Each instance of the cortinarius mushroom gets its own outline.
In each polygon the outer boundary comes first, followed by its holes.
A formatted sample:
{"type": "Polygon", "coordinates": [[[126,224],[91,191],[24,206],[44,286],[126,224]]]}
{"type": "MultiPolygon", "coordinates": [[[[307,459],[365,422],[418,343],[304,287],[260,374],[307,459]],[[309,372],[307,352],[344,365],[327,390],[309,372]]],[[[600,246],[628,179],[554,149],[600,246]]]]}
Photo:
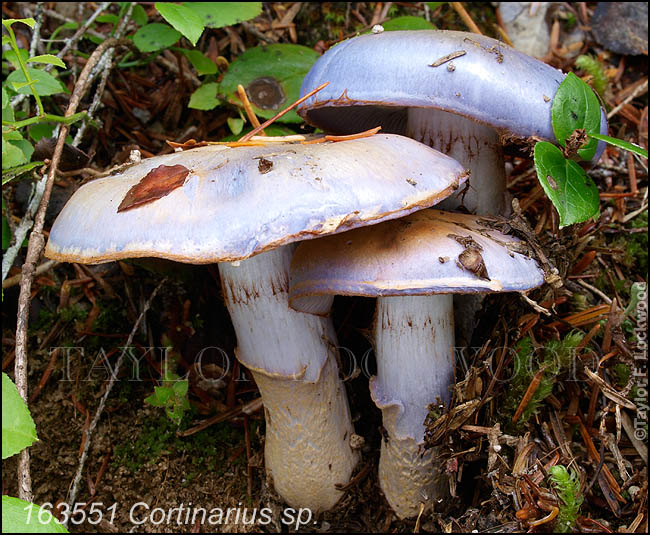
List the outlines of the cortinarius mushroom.
{"type": "Polygon", "coordinates": [[[377,375],[370,381],[372,397],[383,414],[383,424],[389,438],[383,440],[379,468],[380,483],[388,501],[400,518],[417,515],[421,504],[438,495],[433,459],[435,450],[422,451],[428,405],[440,401],[448,403],[454,376],[454,324],[452,293],[524,291],[544,283],[544,275],[533,260],[522,253],[521,242],[492,228],[477,216],[431,210],[420,211],[403,218],[300,244],[292,259],[290,281],[290,304],[294,309],[317,314],[327,313],[334,294],[378,297],[375,328],[376,340],[377,375]]]}
{"type": "Polygon", "coordinates": [[[159,257],[187,263],[219,263],[223,293],[238,339],[237,358],[252,371],[264,401],[266,422],[265,464],[279,494],[293,507],[309,507],[314,512],[330,509],[343,493],[334,486],[347,483],[358,457],[348,443],[353,432],[344,385],[339,378],[335,356],[336,338],[329,320],[295,312],[288,307],[288,270],[293,242],[338,232],[401,216],[435,203],[457,189],[464,176],[464,169],[452,159],[408,138],[382,134],[352,141],[231,148],[211,146],[148,159],[115,176],[95,180],[81,187],[66,205],[51,229],[45,255],[56,260],[84,263],[98,263],[133,257],[159,257]]]}
{"type": "MultiPolygon", "coordinates": [[[[456,159],[471,172],[466,187],[438,205],[440,209],[454,210],[462,205],[470,212],[482,215],[505,215],[508,211],[503,145],[520,139],[530,146],[530,141],[539,139],[555,141],[551,118],[552,102],[558,87],[565,77],[563,73],[492,38],[466,32],[435,30],[385,32],[355,37],[332,47],[316,62],[303,81],[301,95],[306,94],[325,81],[331,83],[302,104],[297,111],[307,122],[328,132],[343,134],[381,124],[384,131],[408,136],[431,146],[456,159]]],[[[475,323],[474,318],[481,305],[480,296],[460,296],[455,298],[457,334],[463,343],[470,343],[475,323]]],[[[604,143],[600,141],[592,163],[597,162],[604,149],[604,143]]],[[[607,119],[602,110],[601,133],[607,135],[607,119]]]]}
{"type": "MultiPolygon", "coordinates": [[[[302,104],[297,111],[307,122],[328,132],[344,134],[380,125],[383,131],[405,135],[427,144],[453,157],[470,170],[469,191],[455,195],[439,206],[444,209],[452,209],[462,204],[472,213],[498,215],[506,212],[503,143],[515,138],[555,140],[551,120],[552,100],[565,74],[494,39],[466,32],[435,30],[385,32],[358,36],[334,46],[318,59],[303,81],[301,95],[306,94],[327,80],[330,84],[302,104]]],[[[597,162],[605,146],[601,141],[592,162],[597,162]]],[[[607,122],[603,111],[600,133],[607,134],[607,122]]]]}

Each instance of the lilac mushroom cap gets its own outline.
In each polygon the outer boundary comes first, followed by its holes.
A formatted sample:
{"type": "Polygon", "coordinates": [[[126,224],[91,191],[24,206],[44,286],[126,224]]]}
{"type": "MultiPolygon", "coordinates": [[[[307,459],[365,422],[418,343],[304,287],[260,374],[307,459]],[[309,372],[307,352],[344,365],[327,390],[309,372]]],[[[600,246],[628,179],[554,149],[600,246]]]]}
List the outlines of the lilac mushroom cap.
{"type": "Polygon", "coordinates": [[[429,404],[449,401],[455,360],[454,323],[452,293],[525,291],[544,283],[544,274],[533,259],[524,254],[521,241],[494,229],[488,221],[477,216],[427,209],[402,218],[301,244],[297,248],[291,263],[290,282],[290,304],[297,310],[320,314],[327,313],[333,294],[378,297],[375,326],[377,373],[370,383],[373,400],[381,410],[388,440],[383,440],[379,466],[380,484],[389,503],[400,518],[416,516],[422,503],[438,495],[434,465],[435,450],[421,451],[424,440],[424,423],[429,404]]]}
{"type": "MultiPolygon", "coordinates": [[[[363,35],[338,43],[318,59],[303,81],[301,94],[305,94],[326,81],[331,83],[303,103],[297,111],[307,122],[328,132],[344,134],[382,125],[383,131],[410,136],[454,157],[471,170],[471,187],[463,203],[470,211],[483,214],[503,213],[506,209],[504,198],[505,182],[502,148],[502,139],[535,137],[555,142],[551,119],[552,100],[565,74],[494,39],[466,32],[435,30],[413,31],[395,31],[363,35]]],[[[607,120],[603,110],[600,133],[607,134],[607,120]]],[[[605,147],[601,141],[592,162],[597,162],[605,147]]],[[[443,205],[446,210],[463,202],[457,198],[443,205]]]]}
{"type": "Polygon", "coordinates": [[[339,143],[300,144],[284,143],[253,147],[210,146],[147,159],[114,176],[95,180],[78,188],[52,226],[45,256],[62,261],[93,263],[136,257],[156,257],[197,264],[218,262],[224,297],[238,338],[237,358],[252,371],[263,398],[266,417],[265,464],[278,493],[293,507],[308,507],[315,513],[333,507],[343,493],[336,485],[347,483],[358,459],[349,442],[353,432],[345,389],[336,366],[336,336],[330,320],[296,312],[288,307],[288,270],[293,247],[286,244],[392,219],[431,205],[455,191],[467,176],[465,170],[454,160],[409,138],[383,134],[339,143]],[[145,184],[154,198],[118,212],[125,198],[141,201],[136,191],[145,184]]]}
{"type": "Polygon", "coordinates": [[[147,159],[117,175],[92,181],[76,191],[53,225],[45,253],[47,257],[61,261],[95,263],[134,257],[158,257],[195,264],[241,260],[285,244],[376,223],[436,204],[458,189],[466,177],[466,171],[454,160],[402,136],[379,134],[369,137],[345,142],[312,144],[286,143],[256,147],[229,148],[215,145],[147,159]],[[180,165],[190,170],[183,184],[155,201],[121,212],[116,210],[129,190],[141,181],[148,173],[160,166],[180,165]]]}

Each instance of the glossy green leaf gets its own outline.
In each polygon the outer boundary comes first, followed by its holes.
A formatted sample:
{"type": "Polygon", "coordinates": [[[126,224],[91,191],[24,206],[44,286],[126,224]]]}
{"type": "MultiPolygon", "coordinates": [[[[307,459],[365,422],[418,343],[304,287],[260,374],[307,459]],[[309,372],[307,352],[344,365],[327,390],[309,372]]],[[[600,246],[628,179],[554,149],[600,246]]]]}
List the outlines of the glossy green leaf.
{"type": "MultiPolygon", "coordinates": [[[[305,46],[289,44],[274,44],[249,49],[232,62],[219,87],[219,95],[234,103],[241,103],[236,93],[237,84],[241,84],[245,87],[255,113],[259,117],[267,119],[272,117],[279,111],[296,101],[300,96],[300,87],[304,77],[319,56],[317,52],[305,46]]],[[[278,120],[284,122],[303,122],[293,109],[278,120]]]]}
{"type": "Polygon", "coordinates": [[[385,31],[409,30],[436,29],[435,25],[432,24],[422,17],[412,16],[407,15],[407,16],[396,17],[385,22],[382,25],[385,31]]]}
{"type": "Polygon", "coordinates": [[[3,18],[2,23],[7,29],[14,23],[19,22],[27,25],[31,27],[32,29],[35,25],[35,19],[31,18],[26,18],[24,19],[4,19],[3,18]]]}
{"type": "Polygon", "coordinates": [[[63,525],[47,510],[42,508],[35,504],[14,497],[2,495],[2,533],[69,533],[63,525]]]}
{"type": "Polygon", "coordinates": [[[554,145],[548,142],[539,142],[535,145],[534,158],[538,179],[546,194],[557,209],[560,219],[560,227],[582,222],[599,215],[599,209],[600,201],[598,189],[592,180],[576,162],[564,158],[562,151],[554,145]]]}
{"type": "Polygon", "coordinates": [[[167,24],[157,23],[152,23],[144,26],[137,30],[133,37],[133,41],[137,48],[142,52],[155,52],[169,47],[175,44],[181,38],[181,33],[176,30],[167,24]]]}
{"type": "Polygon", "coordinates": [[[185,2],[181,5],[191,10],[199,16],[205,25],[210,28],[219,28],[236,24],[257,17],[262,11],[262,2],[220,2],[216,3],[206,2],[185,2]]]}
{"type": "Polygon", "coordinates": [[[3,109],[8,106],[9,106],[9,96],[3,84],[2,88],[1,93],[2,91],[2,107],[3,109]]]}
{"type": "MultiPolygon", "coordinates": [[[[39,96],[47,96],[64,92],[69,93],[67,89],[59,80],[49,73],[43,70],[32,67],[27,67],[28,73],[34,82],[34,87],[39,96]]],[[[27,83],[24,75],[21,70],[16,70],[9,74],[6,81],[16,92],[23,94],[33,94],[31,87],[27,83]]]]}
{"type": "Polygon", "coordinates": [[[184,54],[197,71],[198,75],[203,75],[216,74],[218,71],[216,64],[197,49],[189,50],[180,48],[177,50],[184,54]]]}
{"type": "Polygon", "coordinates": [[[606,142],[617,147],[634,153],[643,157],[648,158],[648,151],[637,145],[621,139],[611,137],[606,135],[596,134],[589,134],[590,137],[606,142]]]}
{"type": "Polygon", "coordinates": [[[5,459],[19,452],[25,448],[31,446],[34,442],[38,440],[34,423],[25,402],[19,394],[16,386],[6,373],[2,372],[2,458],[5,459]]]}
{"type": "Polygon", "coordinates": [[[185,6],[169,2],[156,2],[155,7],[164,19],[173,27],[189,40],[194,47],[202,34],[204,27],[204,23],[201,17],[192,10],[185,6]]]}
{"type": "MultiPolygon", "coordinates": [[[[592,89],[583,81],[573,73],[569,73],[558,88],[552,104],[552,123],[554,132],[559,144],[566,147],[566,140],[578,129],[584,129],[587,134],[600,133],[601,111],[598,99],[592,89]]],[[[598,141],[592,138],[584,147],[578,150],[578,155],[585,160],[590,160],[595,154],[598,141]]]]}
{"type": "Polygon", "coordinates": [[[218,85],[217,83],[205,83],[195,90],[190,99],[188,106],[189,108],[203,110],[211,110],[218,106],[220,102],[217,97],[218,85]]]}
{"type": "Polygon", "coordinates": [[[51,64],[62,68],[66,68],[65,63],[61,59],[54,55],[50,54],[46,54],[44,55],[40,55],[29,58],[26,62],[34,63],[51,64]]]}

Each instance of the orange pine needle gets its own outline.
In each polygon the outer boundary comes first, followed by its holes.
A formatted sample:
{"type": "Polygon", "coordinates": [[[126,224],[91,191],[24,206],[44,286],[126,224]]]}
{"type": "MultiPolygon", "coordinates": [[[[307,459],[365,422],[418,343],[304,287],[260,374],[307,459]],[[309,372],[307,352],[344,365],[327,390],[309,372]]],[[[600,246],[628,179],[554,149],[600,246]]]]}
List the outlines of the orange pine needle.
{"type": "Polygon", "coordinates": [[[376,127],[359,133],[347,135],[327,135],[311,140],[303,141],[302,144],[313,144],[328,141],[336,142],[345,141],[364,138],[373,136],[381,130],[381,126],[376,127]]]}
{"type": "MultiPolygon", "coordinates": [[[[240,83],[237,87],[237,92],[239,97],[243,104],[244,109],[247,116],[254,129],[260,127],[260,123],[252,108],[251,104],[247,96],[246,92],[244,88],[240,83]]],[[[260,135],[265,135],[264,130],[260,130],[260,135]]]]}
{"type": "Polygon", "coordinates": [[[515,423],[521,416],[523,412],[529,403],[537,389],[542,379],[546,366],[542,366],[533,378],[530,383],[512,419],[512,422],[515,423]]]}
{"type": "Polygon", "coordinates": [[[458,14],[469,29],[476,34],[483,35],[479,28],[465,9],[462,2],[451,2],[451,4],[454,9],[458,14]]]}

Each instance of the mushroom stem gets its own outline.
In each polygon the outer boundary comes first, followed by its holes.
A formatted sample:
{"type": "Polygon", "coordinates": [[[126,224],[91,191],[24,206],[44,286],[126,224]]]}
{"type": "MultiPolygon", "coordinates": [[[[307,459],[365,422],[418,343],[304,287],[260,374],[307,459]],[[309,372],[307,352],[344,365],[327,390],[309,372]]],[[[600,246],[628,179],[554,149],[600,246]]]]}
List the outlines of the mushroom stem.
{"type": "Polygon", "coordinates": [[[453,210],[462,205],[471,212],[481,215],[502,215],[506,209],[505,195],[506,185],[503,149],[498,132],[494,129],[458,115],[435,109],[409,108],[406,135],[438,150],[457,160],[471,172],[469,180],[469,189],[463,198],[463,188],[436,206],[443,210],[453,210]]]}
{"type": "Polygon", "coordinates": [[[435,450],[424,450],[424,424],[429,404],[449,401],[450,395],[449,389],[454,377],[454,328],[453,301],[451,293],[428,296],[379,297],[377,301],[376,328],[377,376],[370,380],[372,398],[383,413],[383,422],[388,438],[382,441],[379,469],[380,485],[390,505],[400,518],[409,518],[419,513],[421,503],[427,503],[441,493],[437,480],[434,460],[435,450]]]}
{"type": "Polygon", "coordinates": [[[219,264],[223,293],[238,338],[237,359],[252,371],[264,402],[266,422],[265,460],[267,472],[272,478],[276,490],[291,507],[307,507],[315,513],[332,508],[343,494],[334,485],[347,483],[358,459],[349,442],[353,429],[344,385],[338,376],[336,361],[336,339],[331,320],[294,311],[288,307],[288,272],[293,246],[284,246],[239,262],[219,264]]]}
{"type": "MultiPolygon", "coordinates": [[[[406,135],[432,147],[454,158],[471,171],[466,187],[470,189],[460,188],[458,192],[438,204],[436,208],[443,210],[455,210],[461,206],[478,215],[503,215],[507,213],[505,167],[502,144],[499,135],[495,129],[455,114],[431,108],[409,108],[406,135]]],[[[458,295],[454,297],[456,328],[459,344],[469,346],[476,323],[475,318],[482,305],[485,295],[458,295]]]]}

